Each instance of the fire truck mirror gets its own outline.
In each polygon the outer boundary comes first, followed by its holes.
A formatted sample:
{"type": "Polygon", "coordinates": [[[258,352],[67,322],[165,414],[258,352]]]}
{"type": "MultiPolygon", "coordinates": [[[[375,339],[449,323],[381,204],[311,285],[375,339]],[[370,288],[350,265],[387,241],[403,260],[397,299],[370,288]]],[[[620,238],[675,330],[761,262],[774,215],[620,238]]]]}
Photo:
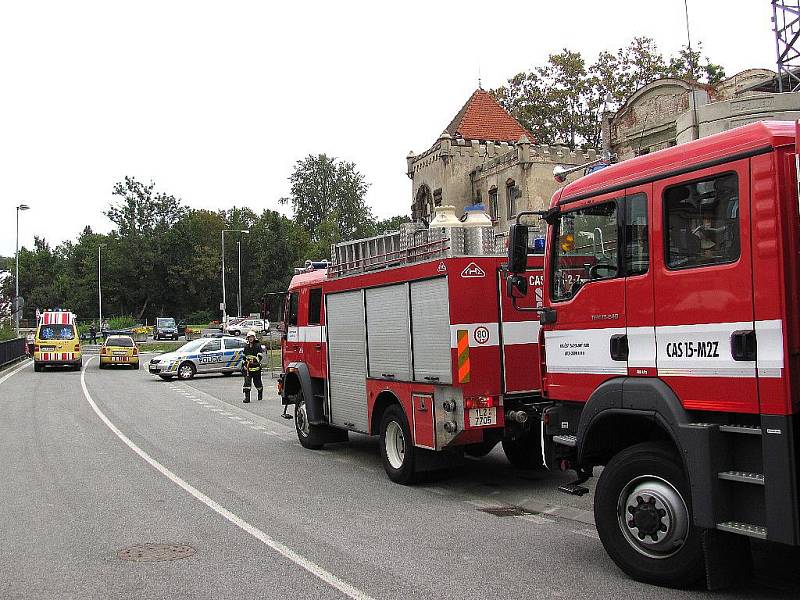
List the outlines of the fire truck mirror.
{"type": "Polygon", "coordinates": [[[508,253],[509,271],[513,273],[524,273],[527,267],[528,237],[528,226],[520,224],[511,224],[509,234],[508,253]]]}
{"type": "Polygon", "coordinates": [[[527,295],[528,289],[528,281],[524,276],[514,275],[509,275],[506,281],[507,291],[507,295],[511,298],[523,298],[527,295]]]}

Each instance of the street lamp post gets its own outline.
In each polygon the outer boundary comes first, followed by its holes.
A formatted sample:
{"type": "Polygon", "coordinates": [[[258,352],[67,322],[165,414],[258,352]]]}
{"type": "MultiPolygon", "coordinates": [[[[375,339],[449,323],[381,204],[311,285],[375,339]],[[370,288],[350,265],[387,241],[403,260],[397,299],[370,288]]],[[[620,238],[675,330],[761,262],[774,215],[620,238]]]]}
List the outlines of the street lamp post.
{"type": "Polygon", "coordinates": [[[238,263],[238,284],[237,307],[237,316],[242,317],[241,288],[241,240],[237,241],[238,263]]]}
{"type": "Polygon", "coordinates": [[[99,318],[98,329],[102,337],[102,325],[103,321],[102,312],[102,299],[101,276],[101,250],[106,244],[98,244],[98,296],[99,318]]]}
{"type": "Polygon", "coordinates": [[[224,236],[225,232],[237,232],[249,234],[249,230],[243,230],[223,229],[221,233],[222,270],[222,318],[223,330],[227,323],[227,308],[226,297],[225,274],[225,240],[224,236]]]}
{"type": "Polygon", "coordinates": [[[19,336],[19,314],[20,310],[19,295],[19,212],[27,210],[30,208],[27,204],[22,203],[16,207],[16,232],[15,271],[15,302],[14,306],[15,312],[15,331],[18,338],[19,336]]]}

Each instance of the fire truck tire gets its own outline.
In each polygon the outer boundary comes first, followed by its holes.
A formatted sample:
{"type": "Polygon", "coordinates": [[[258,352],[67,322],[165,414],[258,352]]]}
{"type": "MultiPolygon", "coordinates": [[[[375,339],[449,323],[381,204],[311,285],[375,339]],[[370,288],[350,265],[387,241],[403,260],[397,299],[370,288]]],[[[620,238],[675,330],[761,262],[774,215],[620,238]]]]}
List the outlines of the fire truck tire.
{"type": "Polygon", "coordinates": [[[301,393],[294,396],[295,414],[294,420],[299,441],[302,446],[307,449],[316,450],[321,449],[324,445],[320,439],[321,434],[321,430],[320,426],[313,425],[308,422],[308,419],[305,401],[301,393]]]}
{"type": "Polygon", "coordinates": [[[415,466],[415,449],[407,419],[403,410],[399,404],[391,404],[385,411],[381,419],[380,434],[380,444],[381,456],[384,468],[389,478],[394,482],[406,485],[413,483],[416,477],[415,466]]]}
{"type": "Polygon", "coordinates": [[[533,470],[544,469],[542,458],[541,441],[537,431],[534,433],[529,433],[523,436],[515,438],[505,437],[502,441],[502,446],[505,454],[510,463],[516,468],[526,470],[533,470]]]}
{"type": "Polygon", "coordinates": [[[594,513],[597,530],[603,546],[619,568],[635,580],[664,587],[683,588],[693,585],[704,576],[704,561],[699,528],[693,526],[690,491],[681,461],[671,444],[660,442],[647,442],[632,446],[616,454],[606,466],[599,479],[595,490],[594,513]]]}
{"type": "Polygon", "coordinates": [[[34,371],[37,372],[41,372],[43,368],[44,367],[40,364],[36,362],[34,362],[34,371]]]}

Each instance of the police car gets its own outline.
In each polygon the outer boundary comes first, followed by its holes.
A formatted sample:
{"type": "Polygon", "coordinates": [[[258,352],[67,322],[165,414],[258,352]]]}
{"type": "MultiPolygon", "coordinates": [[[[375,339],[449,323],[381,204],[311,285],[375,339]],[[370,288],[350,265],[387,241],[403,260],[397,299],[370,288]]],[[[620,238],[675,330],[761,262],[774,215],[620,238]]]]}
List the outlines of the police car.
{"type": "Polygon", "coordinates": [[[222,373],[227,376],[241,370],[245,340],[230,336],[210,338],[203,338],[190,341],[177,350],[157,356],[150,361],[148,365],[149,372],[166,380],[176,377],[186,380],[193,378],[196,374],[207,373],[222,373]]]}

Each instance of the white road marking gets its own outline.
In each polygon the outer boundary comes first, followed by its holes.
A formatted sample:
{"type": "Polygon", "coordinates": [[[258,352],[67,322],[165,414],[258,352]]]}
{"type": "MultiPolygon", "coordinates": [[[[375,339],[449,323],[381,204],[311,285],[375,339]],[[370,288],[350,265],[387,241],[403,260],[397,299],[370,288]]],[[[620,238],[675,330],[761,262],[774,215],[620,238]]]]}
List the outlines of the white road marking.
{"type": "Polygon", "coordinates": [[[86,365],[90,362],[91,357],[84,366],[81,373],[81,386],[86,400],[100,419],[122,442],[160,473],[218,514],[227,520],[310,573],[350,598],[357,600],[374,600],[371,596],[351,585],[285,545],[275,540],[265,533],[215,501],[184,480],[160,463],[139,447],[117,428],[99,408],[90,395],[85,380],[86,365]]]}
{"type": "Polygon", "coordinates": [[[14,368],[6,374],[0,379],[0,384],[1,384],[10,378],[15,374],[31,364],[32,364],[32,361],[28,361],[26,360],[20,365],[14,368]]]}

